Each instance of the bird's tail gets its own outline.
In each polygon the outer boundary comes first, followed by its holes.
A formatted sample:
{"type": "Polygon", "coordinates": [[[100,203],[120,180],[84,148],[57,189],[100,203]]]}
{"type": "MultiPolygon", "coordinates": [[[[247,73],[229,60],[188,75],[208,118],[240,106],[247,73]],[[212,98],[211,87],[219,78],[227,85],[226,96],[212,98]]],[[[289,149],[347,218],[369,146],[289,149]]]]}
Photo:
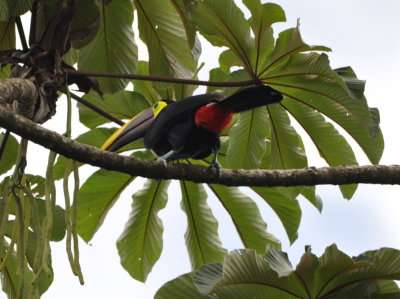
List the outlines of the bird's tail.
{"type": "Polygon", "coordinates": [[[281,101],[283,97],[279,92],[269,86],[263,85],[259,85],[257,86],[253,86],[243,89],[236,93],[219,102],[217,105],[226,106],[233,110],[235,113],[253,109],[259,107],[281,101]]]}

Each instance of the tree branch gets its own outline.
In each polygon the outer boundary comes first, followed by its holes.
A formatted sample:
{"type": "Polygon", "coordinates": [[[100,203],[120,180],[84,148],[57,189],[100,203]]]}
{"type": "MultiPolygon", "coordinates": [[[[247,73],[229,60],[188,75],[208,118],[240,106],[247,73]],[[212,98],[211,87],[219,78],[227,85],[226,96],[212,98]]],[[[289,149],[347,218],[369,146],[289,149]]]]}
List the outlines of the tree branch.
{"type": "Polygon", "coordinates": [[[124,156],[101,150],[95,147],[79,143],[47,129],[13,112],[6,107],[0,105],[0,125],[18,135],[67,157],[88,164],[110,170],[119,171],[135,176],[159,179],[179,179],[211,184],[220,184],[230,186],[291,186],[331,184],[331,185],[361,183],[380,184],[400,184],[400,166],[396,165],[390,166],[379,165],[369,166],[359,166],[311,168],[288,170],[235,170],[223,169],[219,178],[214,168],[195,165],[177,164],[168,164],[166,168],[163,163],[150,161],[124,156]]]}
{"type": "Polygon", "coordinates": [[[220,87],[238,87],[247,86],[260,83],[260,80],[256,79],[242,81],[226,82],[212,81],[208,81],[189,79],[176,78],[170,77],[153,76],[134,74],[108,73],[104,72],[79,71],[75,70],[69,70],[69,69],[65,72],[72,74],[76,76],[77,75],[93,77],[120,78],[135,80],[139,80],[161,82],[176,83],[192,85],[198,85],[220,87]]]}

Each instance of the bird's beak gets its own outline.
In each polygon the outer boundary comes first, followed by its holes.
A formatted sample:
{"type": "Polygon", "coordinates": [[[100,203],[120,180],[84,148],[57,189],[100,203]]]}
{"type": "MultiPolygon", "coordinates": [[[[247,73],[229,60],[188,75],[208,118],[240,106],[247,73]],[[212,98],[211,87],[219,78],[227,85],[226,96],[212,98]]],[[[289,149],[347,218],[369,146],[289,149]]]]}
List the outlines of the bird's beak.
{"type": "Polygon", "coordinates": [[[115,151],[129,143],[144,137],[148,129],[154,120],[154,115],[152,107],[149,108],[138,114],[120,128],[102,145],[101,149],[111,151],[115,151]]]}

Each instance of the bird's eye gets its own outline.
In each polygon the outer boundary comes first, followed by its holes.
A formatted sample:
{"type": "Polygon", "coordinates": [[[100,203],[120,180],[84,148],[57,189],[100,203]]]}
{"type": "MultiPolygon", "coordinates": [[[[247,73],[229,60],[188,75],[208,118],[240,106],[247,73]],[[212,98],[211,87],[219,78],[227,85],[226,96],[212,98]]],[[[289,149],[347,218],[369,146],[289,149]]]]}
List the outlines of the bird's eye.
{"type": "Polygon", "coordinates": [[[157,109],[158,105],[158,103],[157,103],[153,105],[153,109],[157,109]]]}

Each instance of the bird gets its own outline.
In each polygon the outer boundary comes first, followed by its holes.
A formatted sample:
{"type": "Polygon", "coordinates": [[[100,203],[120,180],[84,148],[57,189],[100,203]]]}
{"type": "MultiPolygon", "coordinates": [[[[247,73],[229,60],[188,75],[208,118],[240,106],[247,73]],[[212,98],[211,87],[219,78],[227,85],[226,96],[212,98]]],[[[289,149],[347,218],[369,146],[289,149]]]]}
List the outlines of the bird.
{"type": "Polygon", "coordinates": [[[101,149],[114,152],[126,145],[143,137],[145,148],[153,151],[164,164],[170,161],[186,159],[204,159],[213,153],[211,165],[216,167],[218,172],[221,167],[217,160],[217,155],[220,148],[220,133],[230,125],[234,114],[281,101],[283,97],[280,92],[267,85],[255,85],[243,89],[225,98],[222,94],[209,93],[187,97],[179,101],[165,100],[160,100],[152,106],[135,116],[106,140],[101,149]]]}

